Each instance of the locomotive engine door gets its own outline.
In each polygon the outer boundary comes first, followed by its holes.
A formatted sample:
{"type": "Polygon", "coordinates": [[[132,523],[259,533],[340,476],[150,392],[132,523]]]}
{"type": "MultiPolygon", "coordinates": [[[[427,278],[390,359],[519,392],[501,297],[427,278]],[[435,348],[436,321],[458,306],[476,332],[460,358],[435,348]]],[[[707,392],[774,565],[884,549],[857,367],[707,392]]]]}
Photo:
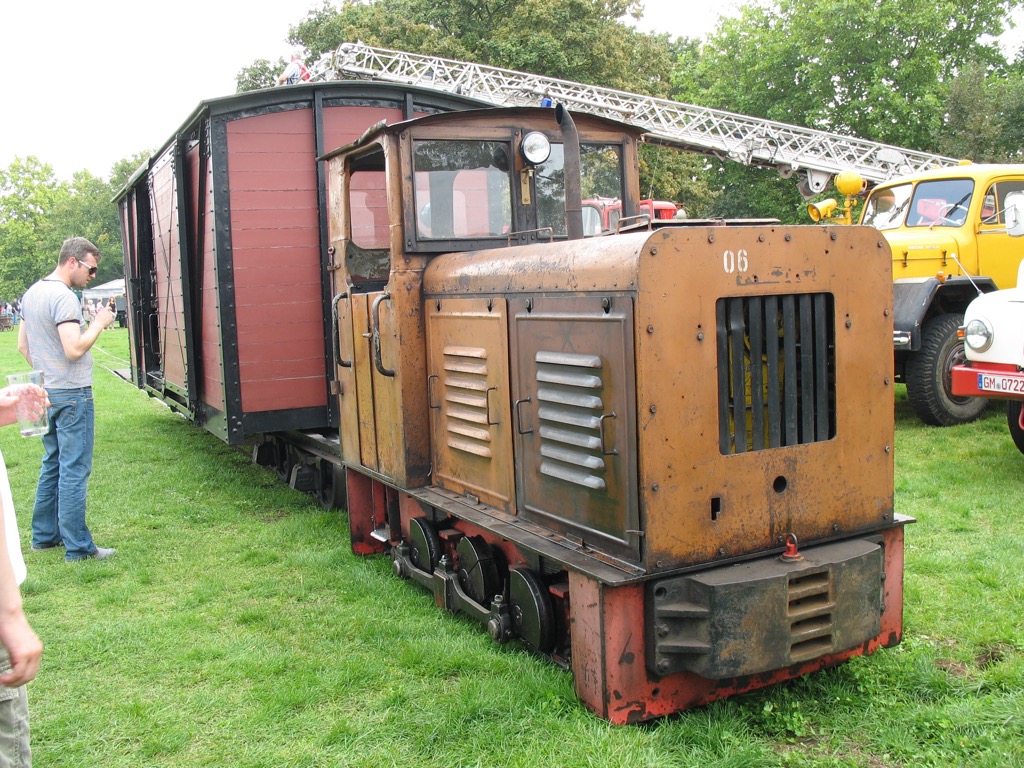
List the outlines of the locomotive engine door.
{"type": "Polygon", "coordinates": [[[368,362],[370,353],[369,296],[364,293],[352,294],[349,333],[352,349],[350,378],[353,384],[351,392],[342,394],[342,415],[345,426],[343,433],[343,453],[347,462],[374,470],[378,470],[376,435],[372,394],[372,378],[368,362]]]}
{"type": "Polygon", "coordinates": [[[424,259],[398,257],[401,247],[400,230],[391,223],[400,220],[400,197],[390,192],[400,186],[396,178],[389,184],[385,147],[371,143],[360,154],[331,157],[329,171],[329,220],[334,298],[336,377],[333,387],[340,401],[342,453],[346,463],[376,472],[408,488],[425,484],[429,471],[429,447],[425,393],[425,347],[421,300],[421,277],[424,259]]]}
{"type": "Polygon", "coordinates": [[[426,376],[425,340],[422,316],[422,273],[418,271],[393,271],[385,292],[367,294],[369,315],[368,354],[364,359],[370,375],[371,390],[359,387],[361,426],[363,409],[372,407],[376,438],[377,471],[407,487],[417,487],[427,482],[430,464],[425,387],[426,376]]]}
{"type": "MultiPolygon", "coordinates": [[[[339,427],[341,450],[341,457],[348,462],[355,463],[358,458],[358,419],[354,361],[353,317],[351,292],[341,285],[342,290],[333,296],[331,310],[332,323],[331,328],[335,368],[331,392],[338,396],[339,427]]],[[[332,280],[332,287],[336,292],[339,287],[337,281],[332,280]]]]}
{"type": "Polygon", "coordinates": [[[637,561],[641,554],[641,533],[637,486],[633,307],[629,297],[549,297],[510,300],[515,385],[513,411],[517,465],[516,486],[519,514],[615,556],[637,561]]]}
{"type": "Polygon", "coordinates": [[[515,507],[508,369],[507,304],[502,298],[447,299],[426,302],[426,321],[428,344],[428,401],[433,452],[432,483],[454,492],[473,495],[483,502],[512,514],[515,507]]]}
{"type": "Polygon", "coordinates": [[[337,301],[339,366],[338,373],[343,457],[347,463],[364,467],[411,487],[425,483],[428,472],[425,396],[422,391],[425,369],[422,352],[424,344],[417,316],[419,312],[419,273],[394,273],[392,289],[367,293],[352,293],[337,301]],[[404,318],[406,322],[396,322],[396,317],[404,318]]]}

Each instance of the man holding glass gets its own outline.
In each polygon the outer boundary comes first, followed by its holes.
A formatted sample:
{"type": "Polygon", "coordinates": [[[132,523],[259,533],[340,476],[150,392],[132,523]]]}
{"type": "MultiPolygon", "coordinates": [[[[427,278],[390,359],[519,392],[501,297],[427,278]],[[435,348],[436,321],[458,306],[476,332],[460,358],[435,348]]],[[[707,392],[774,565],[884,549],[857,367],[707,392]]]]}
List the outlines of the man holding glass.
{"type": "Polygon", "coordinates": [[[65,545],[65,559],[70,562],[89,558],[104,559],[116,551],[96,546],[86,523],[86,489],[92,465],[94,433],[94,409],[92,391],[92,357],[90,351],[104,329],[113,322],[114,316],[106,307],[102,308],[84,331],[81,302],[71,289],[84,289],[96,275],[100,258],[99,249],[86,238],[72,237],[63,242],[55,271],[31,286],[22,298],[22,321],[19,327],[19,350],[33,369],[42,371],[49,400],[49,430],[42,437],[45,452],[41,467],[32,519],[32,548],[37,551],[65,545]]]}

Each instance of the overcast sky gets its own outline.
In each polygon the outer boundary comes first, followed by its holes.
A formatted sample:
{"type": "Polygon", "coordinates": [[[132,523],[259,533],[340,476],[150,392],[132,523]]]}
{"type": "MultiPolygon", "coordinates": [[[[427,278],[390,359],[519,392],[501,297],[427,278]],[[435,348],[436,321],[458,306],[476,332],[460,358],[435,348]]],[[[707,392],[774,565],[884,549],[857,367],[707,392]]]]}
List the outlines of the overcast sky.
{"type": "MultiPolygon", "coordinates": [[[[84,169],[107,179],[114,162],[142,151],[150,152],[166,141],[202,100],[234,93],[236,72],[260,57],[273,61],[291,52],[286,42],[289,27],[299,22],[321,0],[274,0],[255,4],[236,0],[44,0],[39,4],[9,0],[0,14],[0,54],[4,59],[0,129],[0,167],[5,168],[17,157],[34,155],[52,166],[58,178],[69,180],[75,171],[84,169]]],[[[687,0],[646,0],[647,12],[642,29],[699,37],[712,29],[718,12],[707,8],[707,3],[687,0]]]]}

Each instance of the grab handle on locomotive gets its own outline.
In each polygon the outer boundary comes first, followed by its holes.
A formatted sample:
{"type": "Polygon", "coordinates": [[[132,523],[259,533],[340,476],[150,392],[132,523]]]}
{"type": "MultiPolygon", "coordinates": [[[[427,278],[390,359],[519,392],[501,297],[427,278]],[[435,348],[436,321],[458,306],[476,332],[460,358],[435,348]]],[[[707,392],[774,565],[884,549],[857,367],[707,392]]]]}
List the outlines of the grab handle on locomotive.
{"type": "Polygon", "coordinates": [[[379,307],[382,302],[391,298],[391,294],[385,291],[374,300],[371,310],[372,328],[371,330],[374,360],[375,367],[382,376],[395,377],[395,371],[384,368],[382,360],[379,313],[379,307]]]}
{"type": "Polygon", "coordinates": [[[338,303],[343,299],[349,298],[349,292],[345,291],[338,294],[332,299],[332,337],[335,361],[337,366],[349,368],[353,365],[351,360],[347,361],[341,359],[341,355],[339,331],[338,303]]]}
{"type": "Polygon", "coordinates": [[[435,403],[434,396],[434,389],[433,387],[434,381],[439,381],[439,376],[436,374],[430,374],[427,378],[427,396],[428,408],[433,409],[440,409],[441,407],[440,403],[435,403]]]}
{"type": "Polygon", "coordinates": [[[522,426],[522,418],[521,407],[524,403],[528,403],[532,402],[532,398],[527,398],[523,399],[515,400],[514,407],[516,418],[516,427],[519,434],[528,434],[533,432],[532,428],[528,430],[524,430],[522,426]]]}
{"type": "Polygon", "coordinates": [[[605,414],[600,417],[599,425],[600,441],[602,453],[606,456],[617,455],[618,451],[614,444],[614,439],[611,448],[607,448],[606,432],[605,425],[606,420],[617,418],[614,411],[608,414],[605,414]]]}
{"type": "Polygon", "coordinates": [[[498,388],[492,386],[487,389],[485,393],[486,407],[486,418],[488,426],[494,426],[499,423],[496,417],[492,417],[491,396],[491,392],[497,392],[498,388]]]}

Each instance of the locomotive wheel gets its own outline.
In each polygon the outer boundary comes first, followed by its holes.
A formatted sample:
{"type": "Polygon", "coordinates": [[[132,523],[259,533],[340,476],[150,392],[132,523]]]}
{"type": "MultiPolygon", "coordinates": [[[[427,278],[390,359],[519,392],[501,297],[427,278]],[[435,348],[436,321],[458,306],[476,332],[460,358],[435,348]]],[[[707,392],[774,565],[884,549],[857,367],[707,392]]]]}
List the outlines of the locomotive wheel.
{"type": "Polygon", "coordinates": [[[410,519],[409,531],[410,561],[420,570],[432,574],[439,561],[441,552],[441,546],[439,538],[432,525],[426,518],[419,517],[410,519]]]}
{"type": "Polygon", "coordinates": [[[952,367],[966,361],[962,342],[957,339],[957,330],[963,322],[963,315],[951,313],[937,316],[923,325],[922,345],[919,351],[908,356],[904,377],[907,389],[908,400],[916,415],[926,424],[937,426],[949,426],[971,422],[979,418],[987,406],[987,399],[978,397],[962,397],[952,394],[952,367]]]}
{"type": "Polygon", "coordinates": [[[514,634],[530,647],[538,652],[547,653],[554,647],[554,617],[547,592],[537,576],[528,568],[512,568],[509,572],[509,599],[514,634]]]}
{"type": "Polygon", "coordinates": [[[1022,405],[1024,405],[1021,401],[1008,401],[1007,406],[1007,420],[1010,434],[1015,444],[1020,451],[1024,454],[1024,429],[1021,425],[1021,417],[1022,405]]]}
{"type": "Polygon", "coordinates": [[[481,537],[464,537],[458,542],[457,551],[459,565],[458,578],[462,589],[476,602],[486,607],[501,589],[497,565],[489,546],[481,537]]]}

